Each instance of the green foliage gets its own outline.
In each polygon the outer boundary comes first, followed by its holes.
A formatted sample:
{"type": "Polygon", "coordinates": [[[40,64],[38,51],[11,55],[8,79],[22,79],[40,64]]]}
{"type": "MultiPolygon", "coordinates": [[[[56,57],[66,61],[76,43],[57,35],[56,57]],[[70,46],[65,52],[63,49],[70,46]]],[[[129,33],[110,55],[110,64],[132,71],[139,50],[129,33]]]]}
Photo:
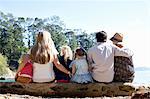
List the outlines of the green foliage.
{"type": "Polygon", "coordinates": [[[32,18],[26,17],[28,18],[20,17],[15,17],[11,14],[4,14],[4,13],[0,11],[0,52],[3,55],[7,56],[8,60],[8,64],[10,60],[18,60],[20,57],[22,53],[26,53],[35,42],[35,33],[40,30],[46,30],[50,32],[53,40],[57,49],[59,50],[59,48],[63,45],[68,45],[72,48],[73,52],[77,47],[77,46],[81,46],[85,48],[86,50],[94,44],[94,38],[93,40],[94,35],[89,35],[84,31],[83,31],[80,29],[76,29],[70,30],[71,29],[66,29],[64,24],[62,20],[61,21],[59,16],[51,16],[53,17],[43,19],[39,18],[32,18]],[[70,31],[63,31],[65,30],[69,30],[70,31]]]}
{"type": "Polygon", "coordinates": [[[1,53],[9,58],[7,59],[10,60],[15,60],[19,59],[19,58],[21,54],[21,52],[23,52],[25,48],[23,48],[24,44],[23,40],[23,36],[22,32],[23,30],[22,28],[15,17],[14,18],[12,14],[10,14],[4,15],[1,11],[0,15],[1,19],[0,24],[0,50],[1,48],[0,53],[1,53]]]}
{"type": "Polygon", "coordinates": [[[78,43],[75,35],[73,35],[69,43],[69,45],[74,52],[75,50],[78,46],[78,43]]]}
{"type": "Polygon", "coordinates": [[[2,56],[2,54],[0,54],[0,76],[3,75],[4,75],[8,73],[7,68],[8,68],[7,59],[6,57],[2,56]]]}

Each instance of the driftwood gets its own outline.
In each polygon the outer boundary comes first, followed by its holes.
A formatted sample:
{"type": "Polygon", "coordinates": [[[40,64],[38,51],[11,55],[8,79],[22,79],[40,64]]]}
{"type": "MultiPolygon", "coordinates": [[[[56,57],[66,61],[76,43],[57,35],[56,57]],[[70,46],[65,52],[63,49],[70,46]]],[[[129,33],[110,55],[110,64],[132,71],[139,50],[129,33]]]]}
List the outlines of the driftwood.
{"type": "Polygon", "coordinates": [[[6,94],[8,93],[12,94],[29,95],[35,96],[50,97],[96,97],[107,96],[111,97],[122,96],[130,96],[138,90],[134,87],[128,84],[120,83],[108,83],[110,84],[98,83],[83,84],[69,83],[36,83],[24,84],[15,82],[11,83],[2,83],[1,81],[0,86],[0,94],[6,94]]]}

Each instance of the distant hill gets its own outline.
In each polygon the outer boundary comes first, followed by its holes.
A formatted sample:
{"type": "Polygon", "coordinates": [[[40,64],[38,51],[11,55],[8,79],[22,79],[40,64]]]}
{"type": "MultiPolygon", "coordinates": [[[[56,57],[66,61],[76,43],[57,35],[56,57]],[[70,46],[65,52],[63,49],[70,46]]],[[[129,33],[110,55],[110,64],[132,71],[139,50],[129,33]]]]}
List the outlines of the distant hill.
{"type": "Polygon", "coordinates": [[[150,67],[137,67],[136,66],[135,71],[150,71],[150,67]]]}

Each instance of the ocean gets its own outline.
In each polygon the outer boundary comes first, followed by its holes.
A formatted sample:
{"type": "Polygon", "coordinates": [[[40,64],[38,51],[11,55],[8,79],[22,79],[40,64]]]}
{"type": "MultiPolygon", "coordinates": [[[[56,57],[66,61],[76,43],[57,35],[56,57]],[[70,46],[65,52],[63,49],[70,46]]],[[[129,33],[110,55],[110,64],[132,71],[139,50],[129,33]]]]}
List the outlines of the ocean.
{"type": "MultiPolygon", "coordinates": [[[[148,69],[149,70],[143,69],[145,70],[135,70],[135,77],[133,83],[140,84],[148,84],[149,83],[150,85],[150,70],[148,69]]],[[[0,80],[0,82],[15,82],[15,80],[13,78],[9,78],[5,80],[0,80]]]]}
{"type": "Polygon", "coordinates": [[[150,84],[150,70],[136,70],[135,73],[135,77],[133,83],[137,83],[141,84],[148,83],[150,84]]]}

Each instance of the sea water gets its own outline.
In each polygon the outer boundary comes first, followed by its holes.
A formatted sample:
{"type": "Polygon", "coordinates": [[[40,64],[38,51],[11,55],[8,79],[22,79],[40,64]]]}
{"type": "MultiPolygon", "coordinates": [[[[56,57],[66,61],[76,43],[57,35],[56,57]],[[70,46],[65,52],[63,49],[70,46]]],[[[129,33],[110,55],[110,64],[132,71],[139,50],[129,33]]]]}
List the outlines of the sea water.
{"type": "Polygon", "coordinates": [[[141,70],[143,71],[137,70],[139,71],[135,71],[135,77],[133,83],[137,83],[141,84],[148,83],[150,84],[150,70],[141,70]]]}

